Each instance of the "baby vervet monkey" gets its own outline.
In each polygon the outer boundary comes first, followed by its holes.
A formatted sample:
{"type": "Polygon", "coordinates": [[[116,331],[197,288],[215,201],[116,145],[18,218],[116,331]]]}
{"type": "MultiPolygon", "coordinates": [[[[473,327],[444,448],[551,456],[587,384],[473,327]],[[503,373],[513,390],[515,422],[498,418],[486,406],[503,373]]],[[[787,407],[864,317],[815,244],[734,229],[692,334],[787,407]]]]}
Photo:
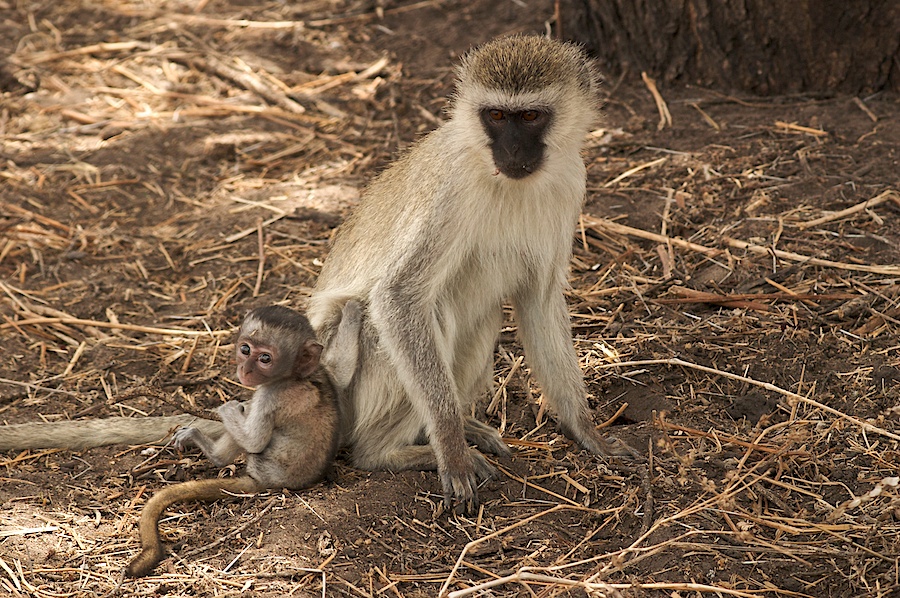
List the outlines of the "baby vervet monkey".
{"type": "MultiPolygon", "coordinates": [[[[136,445],[156,443],[166,438],[178,427],[189,426],[208,436],[217,437],[223,433],[223,422],[201,418],[187,413],[170,416],[134,417],[116,417],[88,420],[49,422],[35,422],[0,426],[0,451],[51,448],[78,450],[116,444],[129,444],[136,445]]],[[[332,347],[322,355],[322,361],[339,393],[347,389],[356,366],[360,310],[360,306],[355,303],[349,306],[347,324],[339,328],[340,332],[332,347]]]]}
{"type": "MultiPolygon", "coordinates": [[[[339,417],[336,391],[330,378],[320,364],[322,349],[307,319],[296,311],[278,305],[254,309],[248,313],[241,326],[236,344],[237,376],[242,384],[256,388],[251,399],[245,402],[230,401],[217,408],[225,432],[215,441],[198,428],[184,427],[175,432],[174,439],[177,449],[195,444],[218,468],[230,464],[242,453],[246,455],[248,474],[238,477],[190,481],[173,485],[155,494],[145,505],[140,520],[142,551],[126,568],[126,576],[137,577],[148,575],[164,556],[158,529],[158,521],[164,510],[175,502],[197,500],[213,500],[235,494],[255,493],[265,489],[303,489],[320,480],[332,464],[339,440],[339,417]]],[[[346,351],[340,361],[347,369],[339,372],[336,381],[347,385],[354,369],[361,314],[357,302],[348,302],[343,311],[343,322],[336,335],[335,347],[346,351]]]]}
{"type": "Polygon", "coordinates": [[[308,316],[327,350],[336,336],[344,304],[355,299],[364,304],[357,372],[345,396],[343,432],[352,449],[354,465],[366,469],[438,469],[447,503],[454,497],[472,511],[477,503],[477,484],[494,470],[481,453],[467,447],[467,439],[484,451],[501,454],[509,452],[496,430],[467,416],[473,401],[490,386],[494,346],[501,326],[503,301],[511,300],[527,359],[564,432],[588,450],[599,455],[636,455],[629,446],[602,438],[593,425],[572,336],[564,294],[575,228],[585,193],[586,170],[581,155],[584,139],[598,118],[598,74],[580,47],[536,36],[516,36],[494,40],[469,52],[462,60],[448,121],[425,137],[371,183],[352,215],[339,229],[308,306],[308,316]]]}

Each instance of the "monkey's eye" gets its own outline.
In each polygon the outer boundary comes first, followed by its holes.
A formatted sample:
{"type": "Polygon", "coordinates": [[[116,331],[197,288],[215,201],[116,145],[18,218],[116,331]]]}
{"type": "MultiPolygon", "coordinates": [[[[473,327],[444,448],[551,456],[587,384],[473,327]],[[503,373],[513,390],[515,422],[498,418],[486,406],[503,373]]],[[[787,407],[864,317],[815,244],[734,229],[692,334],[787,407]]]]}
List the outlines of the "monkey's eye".
{"type": "Polygon", "coordinates": [[[498,109],[490,109],[489,112],[489,117],[494,121],[501,121],[505,119],[505,115],[503,111],[498,109]]]}
{"type": "Polygon", "coordinates": [[[521,115],[522,120],[528,122],[532,122],[538,119],[540,115],[540,112],[535,110],[526,110],[521,115]]]}
{"type": "Polygon", "coordinates": [[[251,350],[250,346],[246,343],[244,343],[240,345],[239,349],[241,354],[246,356],[251,354],[251,350]]]}
{"type": "Polygon", "coordinates": [[[261,353],[263,354],[260,354],[258,359],[261,363],[266,364],[268,364],[272,362],[272,358],[271,354],[265,353],[261,353]]]}

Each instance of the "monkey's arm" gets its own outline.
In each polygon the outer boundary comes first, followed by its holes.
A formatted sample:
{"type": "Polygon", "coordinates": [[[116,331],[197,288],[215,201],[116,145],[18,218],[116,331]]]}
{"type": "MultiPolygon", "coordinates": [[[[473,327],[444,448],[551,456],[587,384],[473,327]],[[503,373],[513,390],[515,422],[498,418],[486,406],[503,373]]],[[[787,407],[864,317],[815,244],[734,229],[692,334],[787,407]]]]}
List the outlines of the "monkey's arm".
{"type": "MultiPolygon", "coordinates": [[[[437,257],[450,262],[453,251],[442,252],[430,244],[441,242],[436,233],[428,239],[418,251],[407,248],[405,262],[400,262],[395,270],[383,278],[370,294],[370,317],[409,397],[412,405],[426,422],[428,436],[435,455],[446,501],[453,497],[464,502],[471,511],[477,502],[477,478],[489,476],[493,469],[481,455],[469,449],[465,440],[462,415],[451,371],[447,347],[442,345],[433,294],[435,290],[427,285],[440,285],[440,273],[434,261],[437,257]]],[[[441,264],[443,271],[453,271],[450,264],[441,264]]]]}
{"type": "Polygon", "coordinates": [[[524,289],[513,298],[518,326],[518,332],[526,353],[526,357],[543,389],[550,405],[555,411],[565,434],[576,441],[584,448],[595,454],[637,456],[636,451],[619,441],[609,442],[596,430],[590,416],[583,377],[574,348],[568,311],[561,284],[550,283],[524,289]]]}
{"type": "Polygon", "coordinates": [[[212,436],[220,436],[224,429],[220,422],[201,418],[187,414],[173,416],[155,417],[116,417],[100,419],[53,422],[39,422],[0,426],[0,450],[18,450],[48,448],[60,448],[76,450],[115,444],[146,444],[158,442],[166,438],[171,431],[181,426],[193,426],[212,436]]]}
{"type": "Polygon", "coordinates": [[[359,349],[359,338],[362,319],[362,308],[359,302],[355,300],[350,300],[344,305],[338,329],[329,342],[326,350],[322,357],[322,364],[331,375],[333,381],[338,390],[343,391],[348,387],[357,368],[359,349]]]}
{"type": "Polygon", "coordinates": [[[260,396],[261,390],[257,390],[252,400],[245,403],[230,401],[220,406],[217,410],[226,431],[241,448],[248,453],[260,453],[269,445],[274,429],[274,410],[270,404],[275,400],[267,394],[260,396]]]}

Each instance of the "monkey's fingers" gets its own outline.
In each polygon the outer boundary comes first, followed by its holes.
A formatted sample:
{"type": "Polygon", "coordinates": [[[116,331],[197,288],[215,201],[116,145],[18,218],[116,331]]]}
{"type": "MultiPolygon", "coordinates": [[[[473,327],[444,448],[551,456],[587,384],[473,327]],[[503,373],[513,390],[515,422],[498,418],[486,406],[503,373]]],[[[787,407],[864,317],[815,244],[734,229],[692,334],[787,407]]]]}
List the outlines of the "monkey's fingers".
{"type": "Polygon", "coordinates": [[[187,448],[196,444],[194,440],[197,431],[193,428],[187,427],[182,427],[173,432],[173,439],[172,439],[174,448],[179,451],[183,451],[187,448]]]}
{"type": "Polygon", "coordinates": [[[477,489],[478,480],[473,471],[468,475],[453,474],[441,472],[440,475],[443,488],[444,500],[444,504],[446,508],[450,509],[455,501],[463,509],[466,514],[473,514],[477,511],[479,504],[477,489]]]}
{"type": "Polygon", "coordinates": [[[463,509],[465,513],[471,515],[476,513],[479,505],[477,487],[480,482],[497,476],[497,469],[492,465],[476,450],[470,448],[471,467],[459,472],[439,471],[443,487],[445,507],[450,508],[454,500],[457,502],[458,507],[463,509]]]}
{"type": "Polygon", "coordinates": [[[484,452],[499,456],[509,456],[511,453],[509,446],[503,441],[498,431],[494,428],[473,418],[467,417],[464,423],[465,436],[468,442],[476,445],[478,449],[484,452]]]}

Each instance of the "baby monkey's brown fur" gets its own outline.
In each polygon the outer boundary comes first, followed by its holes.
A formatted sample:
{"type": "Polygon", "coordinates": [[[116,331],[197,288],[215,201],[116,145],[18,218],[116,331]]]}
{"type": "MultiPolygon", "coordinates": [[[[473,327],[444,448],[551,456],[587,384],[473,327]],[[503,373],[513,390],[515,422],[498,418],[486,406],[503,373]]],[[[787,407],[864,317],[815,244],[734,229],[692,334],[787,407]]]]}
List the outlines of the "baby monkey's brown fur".
{"type": "MultiPolygon", "coordinates": [[[[271,306],[255,309],[246,316],[241,326],[236,344],[237,374],[243,384],[257,387],[252,398],[247,402],[230,401],[217,409],[226,433],[214,441],[197,428],[185,427],[175,432],[175,444],[178,449],[193,443],[217,466],[226,466],[242,453],[247,455],[247,475],[233,478],[189,481],[171,486],[155,494],[143,508],[139,527],[143,551],[126,567],[126,576],[139,577],[149,574],[165,555],[158,531],[158,521],[164,510],[175,502],[195,500],[215,500],[233,494],[246,494],[272,488],[303,489],[319,481],[331,467],[339,440],[339,412],[335,384],[320,365],[322,349],[306,317],[286,307],[271,306]]],[[[346,352],[341,359],[344,369],[335,375],[338,388],[348,384],[355,365],[361,315],[358,302],[351,302],[344,310],[338,336],[340,346],[331,348],[346,352]]]]}

